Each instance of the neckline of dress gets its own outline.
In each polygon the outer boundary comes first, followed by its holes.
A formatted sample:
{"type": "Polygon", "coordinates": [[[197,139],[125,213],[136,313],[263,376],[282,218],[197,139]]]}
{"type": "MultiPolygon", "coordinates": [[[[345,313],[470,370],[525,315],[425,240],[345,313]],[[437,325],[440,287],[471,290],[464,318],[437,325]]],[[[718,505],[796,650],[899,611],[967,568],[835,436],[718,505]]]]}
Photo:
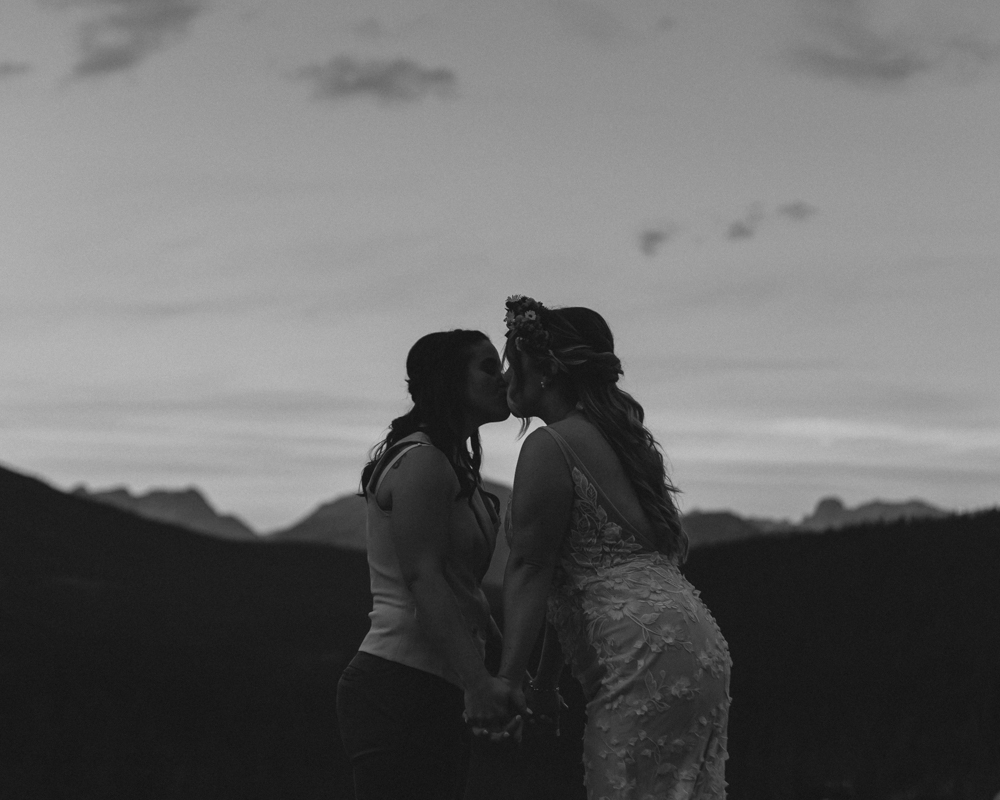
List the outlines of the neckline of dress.
{"type": "Polygon", "coordinates": [[[648,541],[649,537],[643,533],[623,514],[610,497],[601,487],[600,483],[596,480],[585,464],[569,443],[566,438],[549,426],[548,431],[555,436],[572,456],[576,465],[585,476],[588,481],[603,498],[618,518],[624,524],[620,527],[628,527],[632,533],[644,541],[648,541]]]}

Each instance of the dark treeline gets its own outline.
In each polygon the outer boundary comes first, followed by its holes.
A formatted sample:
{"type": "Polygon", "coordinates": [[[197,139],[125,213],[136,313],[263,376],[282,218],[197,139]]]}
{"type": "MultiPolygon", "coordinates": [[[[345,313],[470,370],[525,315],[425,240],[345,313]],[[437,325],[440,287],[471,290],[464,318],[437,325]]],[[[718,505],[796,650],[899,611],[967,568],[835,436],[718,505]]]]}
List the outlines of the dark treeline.
{"type": "MultiPolygon", "coordinates": [[[[34,480],[0,469],[0,798],[326,799],[351,797],[350,774],[336,734],[335,681],[367,629],[369,599],[364,555],[319,545],[215,540],[58,492],[34,480]]],[[[732,800],[991,800],[1000,787],[1000,511],[926,521],[862,527],[826,534],[759,538],[695,550],[685,570],[713,610],[731,646],[734,663],[728,775],[732,800]]],[[[582,798],[579,737],[583,719],[582,699],[571,679],[563,682],[570,705],[561,739],[476,759],[475,798],[582,798]]]]}

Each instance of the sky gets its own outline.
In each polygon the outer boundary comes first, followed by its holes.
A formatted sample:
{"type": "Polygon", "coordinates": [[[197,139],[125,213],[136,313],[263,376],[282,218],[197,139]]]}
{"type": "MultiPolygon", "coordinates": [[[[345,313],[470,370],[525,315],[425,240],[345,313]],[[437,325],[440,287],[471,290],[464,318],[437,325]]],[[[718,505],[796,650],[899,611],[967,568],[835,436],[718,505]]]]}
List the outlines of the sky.
{"type": "MultiPolygon", "coordinates": [[[[502,345],[505,297],[525,293],[550,306],[588,305],[609,320],[626,371],[621,385],[638,399],[666,454],[684,511],[729,509],[748,516],[801,518],[825,495],[848,503],[918,498],[955,511],[996,506],[1000,485],[1000,5],[993,0],[511,0],[498,3],[396,0],[3,0],[0,26],[0,463],[62,487],[201,488],[215,506],[264,532],[291,525],[321,503],[354,490],[369,448],[407,407],[403,367],[409,346],[427,331],[478,328],[502,345]]],[[[519,446],[514,420],[483,428],[485,476],[510,483],[519,446]]]]}

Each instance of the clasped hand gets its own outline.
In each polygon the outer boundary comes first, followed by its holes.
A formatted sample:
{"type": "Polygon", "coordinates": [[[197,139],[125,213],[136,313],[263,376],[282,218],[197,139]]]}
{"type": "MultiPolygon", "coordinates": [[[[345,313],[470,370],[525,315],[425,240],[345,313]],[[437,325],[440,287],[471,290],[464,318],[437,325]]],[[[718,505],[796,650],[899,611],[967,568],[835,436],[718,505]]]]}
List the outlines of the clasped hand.
{"type": "Polygon", "coordinates": [[[557,689],[536,689],[529,680],[524,689],[507,679],[490,677],[481,684],[466,692],[466,710],[463,716],[475,736],[497,743],[512,741],[521,743],[526,722],[535,734],[560,735],[560,712],[567,706],[557,689]]]}
{"type": "Polygon", "coordinates": [[[478,684],[466,690],[464,719],[475,736],[497,743],[508,741],[521,742],[524,717],[528,712],[524,694],[521,687],[503,678],[489,676],[478,684]]]}

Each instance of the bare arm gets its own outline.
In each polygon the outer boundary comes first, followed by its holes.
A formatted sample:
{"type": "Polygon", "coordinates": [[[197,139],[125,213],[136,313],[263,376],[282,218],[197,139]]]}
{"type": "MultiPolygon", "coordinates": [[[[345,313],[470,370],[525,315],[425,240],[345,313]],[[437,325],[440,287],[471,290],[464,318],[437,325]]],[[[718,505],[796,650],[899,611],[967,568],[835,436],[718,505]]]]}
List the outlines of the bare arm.
{"type": "MultiPolygon", "coordinates": [[[[528,436],[522,447],[516,468],[512,506],[512,528],[511,551],[506,567],[503,590],[504,626],[504,647],[499,675],[516,687],[522,683],[529,658],[545,616],[547,598],[561,546],[569,526],[573,494],[572,482],[561,452],[550,435],[539,430],[528,436]]],[[[548,656],[543,656],[543,667],[552,656],[551,643],[548,656]]]]}
{"type": "Polygon", "coordinates": [[[475,691],[489,678],[477,645],[462,615],[454,594],[445,577],[449,545],[451,513],[459,487],[457,479],[445,456],[434,447],[419,447],[405,455],[398,474],[394,476],[391,492],[392,510],[391,535],[405,583],[415,602],[418,620],[424,633],[446,658],[459,677],[466,692],[475,691]]]}

